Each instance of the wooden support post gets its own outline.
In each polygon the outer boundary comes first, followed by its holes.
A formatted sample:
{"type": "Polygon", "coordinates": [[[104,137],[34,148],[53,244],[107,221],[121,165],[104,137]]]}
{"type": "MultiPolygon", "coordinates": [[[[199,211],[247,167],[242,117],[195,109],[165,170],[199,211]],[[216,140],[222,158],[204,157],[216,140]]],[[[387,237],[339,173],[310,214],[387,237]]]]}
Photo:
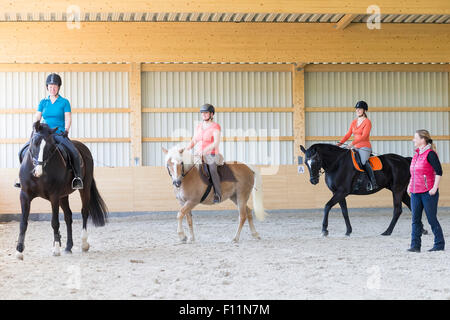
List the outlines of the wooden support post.
{"type": "Polygon", "coordinates": [[[130,125],[131,147],[131,164],[134,164],[134,166],[142,166],[142,121],[141,88],[141,63],[137,63],[133,62],[131,65],[131,69],[129,73],[129,100],[131,112],[130,113],[130,125]]]}
{"type": "Polygon", "coordinates": [[[305,63],[294,63],[292,71],[292,86],[293,104],[294,110],[293,114],[294,146],[294,157],[295,155],[294,163],[297,163],[297,157],[304,155],[300,150],[300,144],[306,147],[305,143],[306,139],[305,124],[305,100],[304,87],[305,63]]]}

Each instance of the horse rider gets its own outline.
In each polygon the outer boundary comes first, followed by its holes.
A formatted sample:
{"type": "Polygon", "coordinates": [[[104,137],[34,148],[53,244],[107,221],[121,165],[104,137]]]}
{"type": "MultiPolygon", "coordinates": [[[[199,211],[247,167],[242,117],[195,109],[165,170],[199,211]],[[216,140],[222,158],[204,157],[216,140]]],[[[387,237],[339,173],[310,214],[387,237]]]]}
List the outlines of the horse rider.
{"type": "MultiPolygon", "coordinates": [[[[75,179],[72,180],[72,189],[83,189],[83,182],[81,178],[81,172],[79,155],[78,151],[68,136],[72,121],[70,102],[59,94],[62,83],[61,77],[57,74],[53,73],[46,78],[46,87],[49,94],[48,97],[41,100],[34,118],[34,121],[41,121],[53,129],[58,128],[54,138],[57,144],[61,144],[69,151],[72,162],[75,179]]],[[[22,162],[26,148],[29,146],[30,142],[27,142],[22,148],[19,153],[19,161],[22,162]]],[[[22,186],[17,182],[14,186],[19,188],[22,186]]]]}
{"type": "Polygon", "coordinates": [[[202,121],[196,128],[195,133],[189,145],[184,150],[190,150],[199,143],[200,154],[204,162],[208,164],[214,189],[214,203],[218,203],[221,202],[222,194],[219,175],[218,176],[217,168],[221,161],[221,157],[219,153],[219,149],[221,130],[220,125],[213,120],[215,113],[215,109],[213,105],[209,104],[205,104],[201,106],[200,111],[202,117],[202,121]]]}
{"type": "Polygon", "coordinates": [[[363,168],[369,177],[370,183],[368,187],[368,191],[374,190],[378,188],[374,174],[373,170],[368,161],[372,150],[371,144],[369,139],[372,126],[371,122],[368,118],[366,113],[368,110],[368,104],[364,101],[358,101],[355,106],[355,110],[357,117],[352,121],[349,129],[347,133],[341,140],[337,145],[340,146],[346,142],[350,138],[353,133],[354,137],[354,140],[348,144],[347,148],[351,149],[354,148],[358,153],[360,157],[363,168]]]}

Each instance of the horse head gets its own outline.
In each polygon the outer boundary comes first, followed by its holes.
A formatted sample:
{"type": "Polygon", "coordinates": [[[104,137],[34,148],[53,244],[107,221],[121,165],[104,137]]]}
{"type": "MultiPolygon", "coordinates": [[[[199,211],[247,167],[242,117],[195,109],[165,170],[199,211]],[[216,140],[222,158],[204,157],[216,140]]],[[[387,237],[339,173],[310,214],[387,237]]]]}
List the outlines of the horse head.
{"type": "Polygon", "coordinates": [[[190,169],[194,164],[194,157],[191,152],[186,152],[184,147],[177,145],[168,150],[164,148],[162,148],[163,153],[166,155],[165,160],[167,169],[170,176],[171,176],[173,185],[178,188],[180,187],[183,179],[190,169]]]}
{"type": "Polygon", "coordinates": [[[315,185],[319,182],[320,172],[321,167],[322,169],[323,163],[320,154],[317,150],[314,145],[312,146],[306,150],[303,146],[300,146],[301,151],[305,154],[305,162],[308,168],[310,175],[310,182],[315,185]]]}
{"type": "Polygon", "coordinates": [[[43,168],[46,164],[50,157],[47,154],[47,158],[48,159],[44,160],[44,154],[54,146],[55,146],[55,141],[53,136],[58,128],[52,129],[46,124],[41,123],[38,121],[33,124],[33,132],[30,141],[30,146],[29,150],[34,168],[33,173],[36,177],[40,177],[43,172],[43,168]]]}

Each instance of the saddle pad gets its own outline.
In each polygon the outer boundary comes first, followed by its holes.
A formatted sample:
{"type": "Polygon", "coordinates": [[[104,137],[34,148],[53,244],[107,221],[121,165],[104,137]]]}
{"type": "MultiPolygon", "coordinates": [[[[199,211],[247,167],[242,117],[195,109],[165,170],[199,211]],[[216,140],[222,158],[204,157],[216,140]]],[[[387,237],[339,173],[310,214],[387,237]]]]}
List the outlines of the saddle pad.
{"type": "MultiPolygon", "coordinates": [[[[382,170],[382,164],[380,159],[376,156],[371,156],[368,161],[371,166],[373,171],[377,171],[382,170]]],[[[363,172],[364,172],[357,163],[355,156],[355,151],[352,150],[351,154],[352,156],[352,161],[354,166],[356,170],[363,172]]]]}
{"type": "MultiPolygon", "coordinates": [[[[225,163],[222,165],[217,167],[219,177],[220,177],[221,182],[226,181],[233,182],[237,182],[237,181],[229,165],[225,163]]],[[[207,166],[204,162],[200,167],[200,175],[202,179],[205,184],[209,184],[210,182],[210,178],[209,173],[207,169],[207,166]]]]}

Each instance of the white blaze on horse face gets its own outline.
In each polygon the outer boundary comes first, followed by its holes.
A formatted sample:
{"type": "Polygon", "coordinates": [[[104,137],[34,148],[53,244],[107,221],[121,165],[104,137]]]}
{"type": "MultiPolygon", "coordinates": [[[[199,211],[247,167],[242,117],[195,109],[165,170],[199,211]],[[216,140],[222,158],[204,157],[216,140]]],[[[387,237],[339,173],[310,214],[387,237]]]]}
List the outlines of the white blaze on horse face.
{"type": "Polygon", "coordinates": [[[307,163],[309,167],[310,169],[311,167],[311,163],[313,162],[309,159],[307,162],[307,163]]]}
{"type": "MultiPolygon", "coordinates": [[[[39,154],[38,156],[38,160],[39,162],[43,162],[43,158],[44,150],[46,143],[44,139],[42,139],[40,146],[39,154]]],[[[34,173],[36,177],[40,177],[42,175],[43,171],[43,166],[41,165],[37,165],[35,168],[34,173]]]]}
{"type": "Polygon", "coordinates": [[[178,177],[177,172],[177,168],[178,162],[174,159],[171,160],[171,161],[173,165],[173,172],[174,172],[173,176],[176,180],[178,177]]]}

